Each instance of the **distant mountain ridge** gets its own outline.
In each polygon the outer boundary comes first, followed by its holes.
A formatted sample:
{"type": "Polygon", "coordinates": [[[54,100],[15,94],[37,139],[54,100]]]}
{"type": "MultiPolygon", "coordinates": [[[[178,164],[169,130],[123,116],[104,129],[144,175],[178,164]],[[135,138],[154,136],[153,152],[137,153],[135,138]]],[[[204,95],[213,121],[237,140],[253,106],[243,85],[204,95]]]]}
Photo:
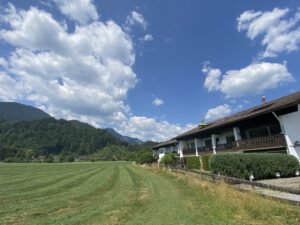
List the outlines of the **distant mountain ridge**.
{"type": "MultiPolygon", "coordinates": [[[[37,120],[48,119],[52,118],[50,115],[43,111],[39,109],[32,106],[26,105],[20,103],[12,102],[0,102],[0,120],[2,119],[6,121],[13,122],[18,122],[25,121],[30,122],[37,120]]],[[[118,132],[111,128],[110,128],[103,129],[117,139],[122,142],[125,142],[131,144],[141,144],[144,142],[139,139],[121,135],[118,132]]],[[[82,123],[78,121],[75,123],[83,125],[81,126],[87,126],[87,124],[82,123]]],[[[70,123],[74,123],[74,121],[69,121],[70,123]]]]}
{"type": "Polygon", "coordinates": [[[35,120],[51,118],[51,116],[43,111],[39,109],[32,106],[30,106],[14,102],[0,102],[0,119],[2,119],[13,122],[24,121],[31,121],[35,120]]]}
{"type": "Polygon", "coordinates": [[[132,144],[142,144],[143,142],[143,141],[137,138],[130,137],[128,136],[124,136],[120,134],[112,128],[106,128],[105,130],[107,131],[115,137],[125,142],[132,144]]]}

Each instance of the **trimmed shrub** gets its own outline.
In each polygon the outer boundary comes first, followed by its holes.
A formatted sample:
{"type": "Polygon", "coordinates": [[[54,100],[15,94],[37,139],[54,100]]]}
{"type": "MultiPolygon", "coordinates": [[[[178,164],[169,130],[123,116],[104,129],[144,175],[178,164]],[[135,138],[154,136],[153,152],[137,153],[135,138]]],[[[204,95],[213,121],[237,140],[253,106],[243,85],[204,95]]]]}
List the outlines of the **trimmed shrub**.
{"type": "Polygon", "coordinates": [[[196,156],[192,156],[194,157],[187,157],[185,158],[186,164],[187,169],[194,169],[199,170],[201,169],[200,158],[196,156]]]}
{"type": "Polygon", "coordinates": [[[176,166],[179,160],[176,156],[176,154],[172,153],[168,153],[164,155],[160,162],[160,163],[165,165],[168,166],[176,166]]]}
{"type": "Polygon", "coordinates": [[[210,164],[209,159],[210,161],[211,154],[208,154],[204,155],[201,157],[202,161],[202,166],[203,170],[208,171],[210,170],[210,164]]]}
{"type": "Polygon", "coordinates": [[[275,153],[227,153],[221,154],[213,155],[210,160],[210,164],[212,173],[217,174],[243,179],[249,179],[249,177],[252,173],[256,180],[272,178],[276,178],[275,172],[279,172],[281,177],[289,177],[295,175],[295,171],[300,169],[300,165],[298,160],[293,156],[283,154],[275,153]]]}
{"type": "Polygon", "coordinates": [[[70,155],[66,157],[66,161],[69,162],[74,162],[75,160],[73,155],[70,155]]]}
{"type": "Polygon", "coordinates": [[[54,157],[50,154],[46,156],[44,160],[44,162],[49,163],[53,163],[54,161],[54,157]]]}
{"type": "Polygon", "coordinates": [[[23,161],[21,159],[14,157],[8,157],[10,158],[5,158],[4,161],[6,163],[20,163],[23,161]]]}
{"type": "Polygon", "coordinates": [[[142,164],[147,163],[149,164],[153,162],[154,160],[154,158],[151,152],[146,152],[142,153],[141,155],[139,155],[138,159],[138,163],[142,164]]]}

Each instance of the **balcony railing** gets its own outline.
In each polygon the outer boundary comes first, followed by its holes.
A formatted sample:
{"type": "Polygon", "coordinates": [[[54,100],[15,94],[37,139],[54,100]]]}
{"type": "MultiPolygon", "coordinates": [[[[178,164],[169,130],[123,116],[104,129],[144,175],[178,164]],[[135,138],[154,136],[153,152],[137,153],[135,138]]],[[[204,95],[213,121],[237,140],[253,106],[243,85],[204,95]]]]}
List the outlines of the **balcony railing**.
{"type": "MultiPolygon", "coordinates": [[[[182,152],[183,152],[183,155],[196,155],[196,151],[195,147],[190,147],[192,148],[184,148],[182,152]]],[[[212,151],[212,147],[210,146],[206,146],[208,147],[198,147],[197,149],[199,154],[206,152],[210,152],[212,151]]]]}
{"type": "MultiPolygon", "coordinates": [[[[276,149],[286,148],[286,143],[284,135],[280,134],[276,134],[278,135],[267,136],[258,138],[254,138],[246,140],[242,140],[234,142],[230,144],[218,144],[216,147],[216,151],[246,151],[276,149]]],[[[196,151],[195,147],[191,147],[189,148],[184,148],[183,151],[183,155],[196,155],[196,151]]],[[[212,152],[212,146],[208,146],[206,147],[198,147],[198,152],[199,154],[207,152],[212,152]]]]}
{"type": "Polygon", "coordinates": [[[274,149],[282,148],[286,147],[286,143],[284,135],[280,134],[275,135],[256,138],[246,140],[242,140],[234,142],[233,143],[233,149],[238,151],[240,150],[244,151],[251,150],[255,150],[274,149]]]}

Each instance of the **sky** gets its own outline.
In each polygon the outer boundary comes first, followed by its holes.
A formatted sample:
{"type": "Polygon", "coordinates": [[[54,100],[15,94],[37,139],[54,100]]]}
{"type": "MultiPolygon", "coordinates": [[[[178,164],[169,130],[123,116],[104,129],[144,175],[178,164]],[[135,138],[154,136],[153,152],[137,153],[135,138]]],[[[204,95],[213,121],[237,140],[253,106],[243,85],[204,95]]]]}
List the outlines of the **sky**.
{"type": "Polygon", "coordinates": [[[267,101],[299,91],[300,27],[300,0],[253,0],[249,1],[231,0],[224,1],[214,0],[191,1],[168,0],[161,1],[145,0],[47,0],[35,1],[31,0],[13,1],[0,0],[0,101],[13,101],[38,107],[56,118],[76,119],[100,128],[112,127],[121,134],[139,138],[143,140],[164,141],[198,125],[203,120],[208,122],[260,104],[262,96],[266,96],[267,101]]]}

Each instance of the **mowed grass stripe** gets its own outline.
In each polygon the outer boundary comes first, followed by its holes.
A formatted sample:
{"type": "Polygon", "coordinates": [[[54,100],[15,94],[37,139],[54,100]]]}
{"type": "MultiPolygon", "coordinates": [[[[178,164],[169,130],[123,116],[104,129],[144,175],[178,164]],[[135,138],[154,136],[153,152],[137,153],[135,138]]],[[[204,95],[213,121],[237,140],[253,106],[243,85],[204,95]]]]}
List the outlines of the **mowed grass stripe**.
{"type": "MultiPolygon", "coordinates": [[[[93,176],[99,174],[105,168],[101,167],[91,167],[91,171],[88,173],[78,173],[78,177],[74,180],[74,179],[67,180],[68,182],[63,186],[57,186],[57,188],[53,188],[46,190],[42,193],[38,193],[33,190],[33,194],[31,196],[27,195],[21,197],[24,197],[20,199],[11,198],[9,202],[5,202],[6,208],[0,211],[0,215],[7,213],[7,214],[12,213],[14,214],[15,221],[22,220],[25,218],[22,212],[27,208],[31,209],[25,214],[28,216],[39,217],[42,215],[46,214],[56,208],[61,204],[66,205],[64,204],[68,203],[66,196],[68,196],[72,193],[72,189],[77,189],[86,184],[85,182],[89,180],[93,176]],[[20,204],[15,204],[17,202],[20,204]]],[[[76,193],[73,194],[76,196],[76,193]]],[[[76,171],[81,172],[82,171],[76,171]]]]}
{"type": "MultiPolygon", "coordinates": [[[[22,183],[27,181],[31,181],[33,179],[49,177],[56,176],[59,174],[63,174],[72,173],[74,172],[74,168],[78,167],[78,164],[20,164],[0,164],[0,181],[1,179],[0,187],[5,186],[9,186],[18,185],[22,183]],[[18,169],[14,169],[14,166],[18,167],[16,168],[18,169]],[[14,173],[9,172],[14,170],[14,173]],[[7,165],[8,167],[9,168],[4,167],[7,165]]],[[[84,168],[83,164],[80,168],[84,170],[86,166],[88,170],[91,167],[86,165],[85,166],[84,168]]],[[[78,172],[75,168],[75,172],[77,172],[78,174],[78,172]]]]}
{"type": "Polygon", "coordinates": [[[110,203],[112,200],[118,198],[117,196],[123,194],[117,192],[114,187],[119,183],[120,173],[119,166],[116,165],[110,166],[106,173],[101,173],[101,176],[97,176],[98,180],[98,185],[92,184],[86,184],[85,189],[81,189],[82,193],[72,193],[72,196],[76,197],[69,197],[69,204],[62,208],[58,208],[54,211],[47,215],[51,215],[43,224],[56,224],[66,220],[68,224],[91,224],[88,222],[91,218],[95,219],[97,215],[101,215],[100,218],[104,216],[105,209],[109,208],[111,210],[110,203]]]}
{"type": "MultiPolygon", "coordinates": [[[[34,190],[41,189],[46,187],[47,189],[53,185],[57,185],[57,184],[66,180],[73,177],[78,176],[78,171],[60,171],[59,173],[47,174],[46,173],[42,175],[37,177],[32,176],[32,178],[30,174],[26,175],[30,177],[31,178],[27,178],[26,181],[21,181],[20,183],[16,181],[13,183],[5,185],[5,187],[9,187],[9,192],[14,193],[21,193],[23,194],[27,192],[31,192],[34,190]]],[[[92,168],[87,168],[84,170],[82,170],[82,173],[88,173],[91,169],[92,168]]],[[[2,188],[2,191],[6,192],[5,188],[2,188]]]]}
{"type": "Polygon", "coordinates": [[[119,166],[120,174],[119,178],[116,183],[110,191],[108,196],[102,196],[101,201],[102,204],[96,207],[92,207],[93,211],[93,214],[89,214],[89,220],[80,224],[123,224],[127,221],[130,220],[131,216],[139,206],[139,202],[140,194],[142,190],[142,186],[140,181],[141,177],[137,176],[130,170],[128,165],[124,164],[119,166]]]}
{"type": "MultiPolygon", "coordinates": [[[[6,206],[0,208],[0,224],[28,224],[32,225],[49,224],[62,224],[66,225],[81,224],[127,224],[133,225],[141,224],[146,225],[150,224],[157,225],[186,224],[190,225],[199,224],[300,224],[300,208],[279,202],[268,200],[252,194],[239,192],[224,184],[215,184],[191,179],[185,176],[171,175],[167,172],[133,166],[125,162],[104,162],[100,163],[54,164],[50,166],[45,164],[38,166],[24,165],[24,176],[28,176],[27,171],[38,171],[46,174],[47,169],[51,174],[51,179],[58,181],[63,172],[70,176],[66,180],[57,182],[56,185],[34,189],[30,195],[25,195],[21,198],[13,198],[9,192],[9,187],[4,188],[0,186],[0,204],[6,206]],[[5,204],[1,200],[7,193],[11,196],[7,198],[5,204]]],[[[32,181],[37,184],[46,182],[40,178],[32,181]]],[[[17,166],[18,173],[11,171],[11,175],[20,173],[20,166],[17,166]]],[[[18,190],[14,190],[14,194],[21,196],[18,190]]],[[[13,166],[9,167],[13,171],[13,166]]]]}
{"type": "Polygon", "coordinates": [[[73,188],[75,188],[80,185],[83,185],[85,181],[89,180],[92,177],[103,170],[103,168],[99,168],[97,169],[93,169],[85,170],[81,173],[74,174],[71,176],[64,176],[63,178],[59,178],[58,180],[54,179],[53,182],[48,182],[48,178],[46,183],[40,181],[40,180],[36,181],[36,185],[33,185],[34,189],[32,186],[24,188],[21,192],[17,192],[6,196],[2,195],[1,194],[0,199],[5,202],[10,199],[17,201],[26,201],[26,199],[31,199],[29,200],[36,199],[41,200],[45,198],[49,198],[55,195],[64,194],[64,192],[69,192],[73,188]]]}
{"type": "MultiPolygon", "coordinates": [[[[63,175],[63,177],[61,177],[54,179],[54,178],[45,176],[44,179],[38,179],[32,180],[30,186],[26,187],[21,187],[20,190],[16,190],[16,192],[12,191],[8,188],[7,192],[13,193],[11,194],[7,194],[3,199],[3,200],[12,198],[16,200],[20,200],[28,198],[35,198],[57,194],[57,189],[59,188],[63,189],[67,191],[71,188],[78,183],[81,183],[88,179],[92,176],[99,171],[91,170],[92,169],[88,169],[83,171],[83,173],[74,172],[72,175],[63,175]],[[52,178],[52,182],[51,179],[52,178]]],[[[102,168],[97,169],[101,171],[102,168]]]]}

